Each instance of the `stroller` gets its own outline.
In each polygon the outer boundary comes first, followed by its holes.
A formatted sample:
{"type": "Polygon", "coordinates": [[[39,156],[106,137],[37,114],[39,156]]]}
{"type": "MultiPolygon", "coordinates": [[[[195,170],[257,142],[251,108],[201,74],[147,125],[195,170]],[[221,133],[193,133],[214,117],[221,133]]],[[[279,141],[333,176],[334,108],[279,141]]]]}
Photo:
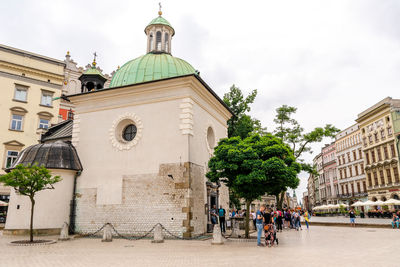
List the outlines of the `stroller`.
{"type": "Polygon", "coordinates": [[[279,242],[276,236],[276,226],[273,224],[267,224],[264,226],[265,234],[265,245],[270,247],[274,245],[274,243],[275,241],[278,246],[279,242]]]}

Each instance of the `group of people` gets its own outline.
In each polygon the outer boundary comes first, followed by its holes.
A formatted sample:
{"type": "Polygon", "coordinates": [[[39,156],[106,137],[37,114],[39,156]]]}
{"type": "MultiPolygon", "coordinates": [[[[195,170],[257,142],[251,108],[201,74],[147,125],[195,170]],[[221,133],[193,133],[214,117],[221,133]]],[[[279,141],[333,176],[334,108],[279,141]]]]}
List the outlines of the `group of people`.
{"type": "MultiPolygon", "coordinates": [[[[282,232],[283,227],[290,229],[302,230],[301,221],[301,217],[303,216],[307,229],[309,229],[309,221],[311,217],[308,211],[293,210],[287,209],[282,211],[278,210],[273,211],[269,209],[267,209],[265,205],[262,205],[256,213],[252,213],[253,221],[255,226],[257,230],[257,246],[265,246],[261,241],[262,234],[264,229],[266,238],[265,243],[271,246],[270,238],[271,238],[268,232],[271,231],[271,227],[277,232],[282,232]]],[[[278,245],[278,240],[275,233],[274,239],[278,245]]]]}

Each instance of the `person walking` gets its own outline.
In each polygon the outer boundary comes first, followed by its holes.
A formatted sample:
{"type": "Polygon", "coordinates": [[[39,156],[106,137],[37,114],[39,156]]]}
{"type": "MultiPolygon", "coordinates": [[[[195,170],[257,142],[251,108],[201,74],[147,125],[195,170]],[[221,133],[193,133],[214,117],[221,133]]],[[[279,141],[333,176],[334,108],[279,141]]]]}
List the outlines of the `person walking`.
{"type": "Polygon", "coordinates": [[[214,225],[218,223],[217,220],[217,212],[216,207],[214,204],[212,208],[210,211],[210,216],[211,222],[213,226],[213,230],[214,229],[214,225]]]}
{"type": "Polygon", "coordinates": [[[291,223],[290,225],[291,217],[290,210],[288,209],[287,208],[284,214],[285,222],[285,228],[288,228],[289,230],[291,223]]]}
{"type": "Polygon", "coordinates": [[[255,214],[254,210],[252,210],[251,214],[252,222],[253,220],[254,229],[256,230],[257,229],[256,226],[256,212],[255,214]]]}
{"type": "Polygon", "coordinates": [[[400,221],[399,223],[400,218],[399,217],[396,213],[395,211],[393,214],[391,225],[392,223],[392,229],[394,229],[395,224],[397,228],[398,229],[399,229],[399,225],[400,221]]]}
{"type": "Polygon", "coordinates": [[[226,231],[225,222],[225,217],[226,213],[225,209],[223,209],[222,205],[220,205],[220,209],[218,211],[219,221],[222,234],[223,233],[227,232],[226,231]]]}
{"type": "Polygon", "coordinates": [[[355,227],[355,222],[356,214],[353,208],[351,208],[349,212],[350,220],[350,226],[355,227]]]}
{"type": "Polygon", "coordinates": [[[279,210],[277,210],[277,219],[276,217],[277,231],[283,232],[282,231],[283,219],[282,212],[279,210]]]}
{"type": "Polygon", "coordinates": [[[257,246],[265,246],[261,243],[261,239],[263,228],[263,213],[265,209],[265,207],[263,204],[258,211],[257,209],[256,215],[256,219],[257,237],[257,246]]]}
{"type": "Polygon", "coordinates": [[[307,210],[306,210],[303,215],[305,223],[306,223],[307,229],[307,230],[309,229],[309,225],[310,215],[307,210]]]}

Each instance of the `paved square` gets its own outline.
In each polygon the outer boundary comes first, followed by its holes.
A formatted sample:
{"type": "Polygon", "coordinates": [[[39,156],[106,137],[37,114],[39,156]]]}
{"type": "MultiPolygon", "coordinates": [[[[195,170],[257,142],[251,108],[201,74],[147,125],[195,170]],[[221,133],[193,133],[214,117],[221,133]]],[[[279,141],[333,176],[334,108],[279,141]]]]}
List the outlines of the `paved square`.
{"type": "Polygon", "coordinates": [[[256,242],[237,242],[229,241],[221,246],[211,246],[211,241],[191,241],[167,240],[161,244],[152,244],[150,240],[132,241],[114,239],[112,243],[103,243],[98,239],[83,238],[46,246],[26,247],[17,247],[8,245],[9,241],[18,239],[18,237],[0,236],[0,251],[1,255],[0,266],[152,266],[279,266],[326,266],[400,266],[399,246],[400,242],[400,230],[384,229],[315,226],[308,230],[296,231],[292,230],[279,233],[280,245],[274,248],[256,247],[256,242]]]}

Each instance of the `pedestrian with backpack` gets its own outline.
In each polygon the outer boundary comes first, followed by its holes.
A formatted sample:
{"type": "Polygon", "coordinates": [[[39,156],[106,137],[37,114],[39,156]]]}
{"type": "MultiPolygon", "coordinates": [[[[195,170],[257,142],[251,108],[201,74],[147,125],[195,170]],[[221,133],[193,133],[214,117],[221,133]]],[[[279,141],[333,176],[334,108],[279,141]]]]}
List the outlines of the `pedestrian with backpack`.
{"type": "Polygon", "coordinates": [[[218,210],[219,220],[221,231],[223,233],[227,232],[226,231],[225,222],[225,217],[226,213],[225,209],[222,208],[222,205],[220,205],[220,209],[218,210]]]}

